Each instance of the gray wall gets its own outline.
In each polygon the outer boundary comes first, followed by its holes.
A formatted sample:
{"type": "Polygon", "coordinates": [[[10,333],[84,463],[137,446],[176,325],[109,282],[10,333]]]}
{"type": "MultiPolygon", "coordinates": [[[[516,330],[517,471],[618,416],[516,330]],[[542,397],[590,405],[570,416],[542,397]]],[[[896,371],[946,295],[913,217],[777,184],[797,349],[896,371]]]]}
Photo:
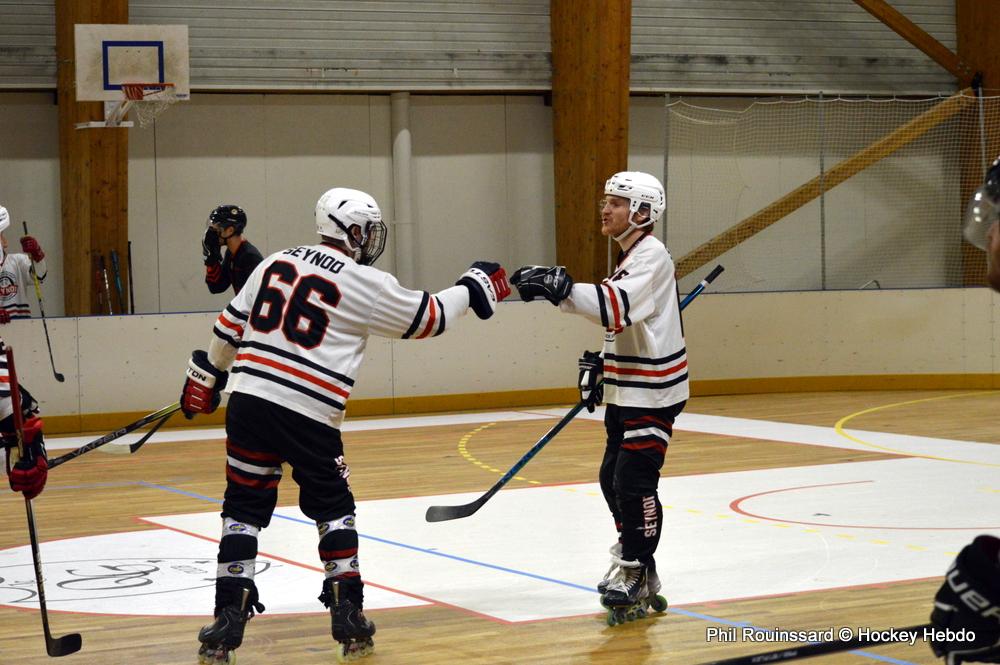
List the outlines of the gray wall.
{"type": "MultiPolygon", "coordinates": [[[[392,182],[390,107],[388,95],[318,95],[202,94],[167,111],[153,128],[130,130],[129,217],[138,312],[180,312],[218,309],[226,297],[210,295],[203,283],[200,242],[208,212],[221,203],[237,203],[249,212],[247,235],[265,254],[315,240],[313,210],[320,193],[335,185],[369,190],[379,201],[392,231],[395,218],[392,182]]],[[[438,289],[450,285],[473,260],[492,259],[509,266],[555,262],[551,111],[540,96],[413,96],[411,102],[412,163],[415,287],[438,289]]],[[[961,284],[957,153],[975,115],[958,124],[946,123],[906,150],[871,168],[799,210],[720,259],[730,272],[718,288],[727,291],[818,289],[825,288],[857,288],[874,278],[884,287],[952,286],[961,284]]],[[[633,97],[630,116],[630,167],[663,175],[667,156],[668,216],[656,230],[678,258],[819,173],[816,114],[807,104],[755,105],[741,98],[693,98],[633,97]]],[[[0,203],[8,207],[16,224],[25,218],[46,249],[52,276],[45,288],[48,315],[62,313],[60,204],[56,108],[49,94],[0,92],[0,203]]],[[[934,103],[850,103],[847,117],[827,107],[826,169],[934,103]]],[[[381,266],[394,271],[397,247],[392,232],[381,266]]],[[[700,271],[681,284],[691,288],[700,271]]]]}
{"type": "MultiPolygon", "coordinates": [[[[369,191],[379,202],[392,231],[394,218],[388,95],[329,96],[198,95],[190,102],[167,112],[154,131],[133,130],[130,146],[130,231],[135,255],[154,270],[137,274],[137,308],[142,311],[188,311],[217,308],[222,297],[210,295],[204,285],[199,241],[208,213],[218,204],[231,201],[244,207],[249,217],[247,236],[265,255],[295,244],[315,242],[314,206],[321,193],[334,186],[347,186],[369,191]]],[[[539,97],[416,97],[411,97],[412,168],[415,234],[415,287],[439,289],[452,284],[473,260],[490,259],[505,263],[553,261],[551,127],[550,112],[539,97]]],[[[392,233],[381,266],[393,271],[396,248],[392,233]]]]}

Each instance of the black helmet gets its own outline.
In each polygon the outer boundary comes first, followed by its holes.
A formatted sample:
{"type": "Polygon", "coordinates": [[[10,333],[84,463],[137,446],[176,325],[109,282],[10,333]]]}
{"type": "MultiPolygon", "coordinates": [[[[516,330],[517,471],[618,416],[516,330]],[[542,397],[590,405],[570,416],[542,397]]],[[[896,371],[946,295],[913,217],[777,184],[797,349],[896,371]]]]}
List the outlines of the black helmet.
{"type": "Polygon", "coordinates": [[[216,224],[223,228],[230,227],[235,227],[235,233],[241,236],[247,224],[247,218],[243,209],[238,206],[230,204],[225,204],[219,206],[212,211],[209,216],[208,221],[210,225],[216,224]]]}

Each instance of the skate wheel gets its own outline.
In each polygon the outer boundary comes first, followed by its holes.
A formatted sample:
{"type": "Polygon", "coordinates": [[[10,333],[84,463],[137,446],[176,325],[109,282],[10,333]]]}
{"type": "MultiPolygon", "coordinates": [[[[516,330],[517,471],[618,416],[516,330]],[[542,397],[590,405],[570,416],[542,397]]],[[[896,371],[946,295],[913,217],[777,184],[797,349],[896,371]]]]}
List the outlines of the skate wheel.
{"type": "Polygon", "coordinates": [[[663,595],[657,595],[653,597],[651,604],[652,609],[656,612],[664,612],[668,607],[667,601],[663,595]]]}
{"type": "Polygon", "coordinates": [[[374,642],[370,638],[366,640],[343,643],[339,643],[336,653],[337,659],[339,663],[351,662],[372,654],[374,651],[374,642]]]}
{"type": "Polygon", "coordinates": [[[609,611],[608,622],[608,626],[620,625],[631,620],[628,612],[620,608],[616,608],[609,611]]]}
{"type": "Polygon", "coordinates": [[[210,647],[203,645],[199,651],[198,658],[199,665],[235,665],[236,661],[236,656],[234,651],[227,651],[223,649],[210,647]]]}

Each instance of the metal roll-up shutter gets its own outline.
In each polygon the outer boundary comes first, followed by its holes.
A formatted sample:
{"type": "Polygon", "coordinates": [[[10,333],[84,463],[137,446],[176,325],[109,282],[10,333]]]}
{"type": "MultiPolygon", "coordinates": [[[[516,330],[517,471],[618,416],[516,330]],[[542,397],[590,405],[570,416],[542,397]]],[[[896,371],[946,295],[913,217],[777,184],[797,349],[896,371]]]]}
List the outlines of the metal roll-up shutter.
{"type": "Polygon", "coordinates": [[[54,0],[37,0],[33,2],[0,0],[0,87],[19,88],[54,88],[56,75],[55,12],[54,0]]]}
{"type": "MultiPolygon", "coordinates": [[[[191,84],[197,90],[547,90],[551,86],[548,0],[421,2],[417,0],[346,1],[290,0],[282,3],[254,0],[231,4],[220,0],[130,0],[130,22],[145,24],[185,24],[190,26],[191,84]]],[[[631,86],[634,91],[720,92],[747,93],[822,91],[830,93],[912,94],[951,92],[956,81],[943,69],[850,0],[633,0],[631,86]]],[[[0,0],[0,88],[54,88],[56,76],[54,0],[0,0]]],[[[894,0],[892,5],[950,49],[956,50],[955,0],[894,0]]]]}
{"type": "Polygon", "coordinates": [[[350,1],[287,0],[281,3],[261,0],[243,0],[237,4],[211,0],[195,3],[183,0],[131,0],[130,9],[131,23],[160,24],[182,23],[190,27],[191,89],[288,90],[544,90],[550,87],[549,8],[547,0],[533,0],[422,2],[418,0],[350,1]]]}
{"type": "MultiPolygon", "coordinates": [[[[894,94],[954,92],[956,80],[933,61],[851,0],[633,0],[631,89],[638,91],[812,92],[894,94]]],[[[955,0],[893,0],[893,6],[951,50],[956,50],[955,0]]]]}

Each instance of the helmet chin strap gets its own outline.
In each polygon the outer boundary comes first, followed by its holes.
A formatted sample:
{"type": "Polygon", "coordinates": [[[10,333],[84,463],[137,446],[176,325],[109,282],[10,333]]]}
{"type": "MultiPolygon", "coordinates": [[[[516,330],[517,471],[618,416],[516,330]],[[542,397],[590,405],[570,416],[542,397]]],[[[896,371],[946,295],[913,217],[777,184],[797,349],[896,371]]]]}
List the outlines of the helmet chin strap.
{"type": "Polygon", "coordinates": [[[354,247],[354,239],[348,228],[338,219],[331,213],[328,213],[328,217],[344,232],[345,238],[344,243],[350,251],[356,261],[359,260],[362,252],[363,242],[362,246],[354,247]]]}
{"type": "Polygon", "coordinates": [[[635,231],[646,227],[652,224],[652,220],[647,218],[645,222],[641,224],[636,224],[633,220],[636,213],[632,213],[629,220],[629,227],[619,235],[613,237],[614,241],[621,243],[635,231]]]}

